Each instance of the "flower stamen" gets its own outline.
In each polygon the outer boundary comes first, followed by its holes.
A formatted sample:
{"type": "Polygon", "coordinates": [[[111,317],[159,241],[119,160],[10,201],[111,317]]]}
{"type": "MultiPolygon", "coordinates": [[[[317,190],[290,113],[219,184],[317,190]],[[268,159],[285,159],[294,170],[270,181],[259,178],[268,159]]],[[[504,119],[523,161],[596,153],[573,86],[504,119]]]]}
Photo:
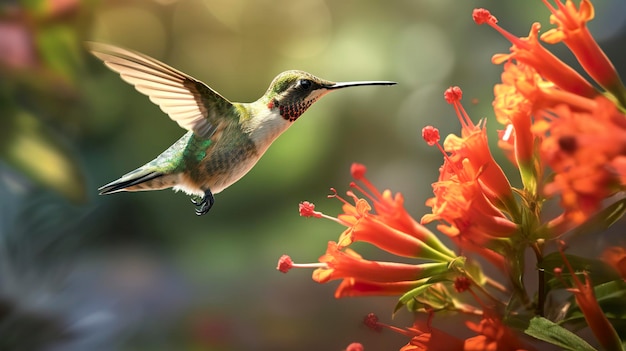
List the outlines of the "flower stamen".
{"type": "Polygon", "coordinates": [[[282,255],[279,259],[278,264],[276,269],[283,273],[286,273],[293,268],[328,268],[328,265],[325,263],[304,263],[306,264],[298,263],[294,263],[289,255],[282,255]]]}

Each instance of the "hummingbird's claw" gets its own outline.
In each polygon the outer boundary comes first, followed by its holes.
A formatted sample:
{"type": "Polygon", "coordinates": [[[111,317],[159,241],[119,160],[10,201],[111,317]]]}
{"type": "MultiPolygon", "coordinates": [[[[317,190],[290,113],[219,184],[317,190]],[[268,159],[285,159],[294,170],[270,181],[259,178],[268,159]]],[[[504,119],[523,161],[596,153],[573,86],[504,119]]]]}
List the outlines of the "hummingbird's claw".
{"type": "Polygon", "coordinates": [[[201,216],[209,212],[209,211],[212,207],[214,203],[214,197],[212,193],[209,189],[206,189],[204,197],[199,201],[195,200],[197,199],[192,198],[192,203],[197,206],[196,207],[195,211],[196,215],[201,216]]]}
{"type": "Polygon", "coordinates": [[[194,205],[199,206],[200,206],[203,201],[205,201],[204,198],[205,197],[193,196],[191,199],[191,201],[194,205]]]}

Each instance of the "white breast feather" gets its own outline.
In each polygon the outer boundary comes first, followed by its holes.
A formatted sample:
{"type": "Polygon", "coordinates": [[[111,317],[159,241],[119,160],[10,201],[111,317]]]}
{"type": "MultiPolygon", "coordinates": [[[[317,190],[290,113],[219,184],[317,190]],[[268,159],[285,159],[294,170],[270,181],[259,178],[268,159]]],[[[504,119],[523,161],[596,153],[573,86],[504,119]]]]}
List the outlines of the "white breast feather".
{"type": "Polygon", "coordinates": [[[256,112],[256,117],[249,120],[245,127],[245,131],[250,132],[250,136],[257,148],[260,157],[264,153],[274,140],[284,132],[293,122],[289,122],[281,116],[277,109],[270,110],[265,107],[256,112]]]}

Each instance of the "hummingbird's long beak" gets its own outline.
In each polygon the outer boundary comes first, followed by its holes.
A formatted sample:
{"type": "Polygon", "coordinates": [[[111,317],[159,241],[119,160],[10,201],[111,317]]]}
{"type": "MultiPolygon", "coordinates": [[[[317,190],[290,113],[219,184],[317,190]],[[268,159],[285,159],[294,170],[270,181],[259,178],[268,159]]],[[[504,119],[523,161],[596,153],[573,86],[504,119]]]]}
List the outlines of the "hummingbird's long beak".
{"type": "Polygon", "coordinates": [[[326,89],[330,90],[356,86],[381,85],[394,85],[398,83],[391,81],[355,81],[353,82],[343,82],[335,83],[331,85],[325,86],[326,89]]]}

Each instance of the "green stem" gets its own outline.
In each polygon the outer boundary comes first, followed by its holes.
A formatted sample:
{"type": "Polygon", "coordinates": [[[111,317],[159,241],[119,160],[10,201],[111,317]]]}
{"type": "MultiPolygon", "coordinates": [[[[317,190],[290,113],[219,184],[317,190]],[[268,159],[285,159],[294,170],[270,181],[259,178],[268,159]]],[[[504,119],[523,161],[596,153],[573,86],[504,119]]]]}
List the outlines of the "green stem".
{"type": "Polygon", "coordinates": [[[516,294],[519,298],[524,306],[528,306],[530,303],[530,299],[524,286],[523,279],[524,275],[523,271],[524,263],[523,254],[523,250],[518,250],[513,252],[511,256],[513,258],[511,264],[510,262],[509,276],[515,296],[516,294]]]}
{"type": "Polygon", "coordinates": [[[619,105],[623,108],[626,108],[626,89],[620,79],[618,78],[616,82],[610,86],[606,87],[606,90],[612,94],[618,101],[619,105]]]}
{"type": "MultiPolygon", "coordinates": [[[[544,316],[545,294],[545,273],[543,269],[538,269],[538,289],[537,296],[538,294],[538,299],[536,307],[536,314],[543,317],[544,316]]],[[[541,266],[543,260],[543,256],[542,249],[537,243],[533,243],[531,246],[535,254],[537,261],[537,266],[541,266]]]]}
{"type": "Polygon", "coordinates": [[[503,293],[507,293],[508,291],[508,289],[503,285],[498,282],[492,278],[488,276],[485,276],[485,279],[486,283],[490,285],[494,288],[498,290],[503,293]]]}

